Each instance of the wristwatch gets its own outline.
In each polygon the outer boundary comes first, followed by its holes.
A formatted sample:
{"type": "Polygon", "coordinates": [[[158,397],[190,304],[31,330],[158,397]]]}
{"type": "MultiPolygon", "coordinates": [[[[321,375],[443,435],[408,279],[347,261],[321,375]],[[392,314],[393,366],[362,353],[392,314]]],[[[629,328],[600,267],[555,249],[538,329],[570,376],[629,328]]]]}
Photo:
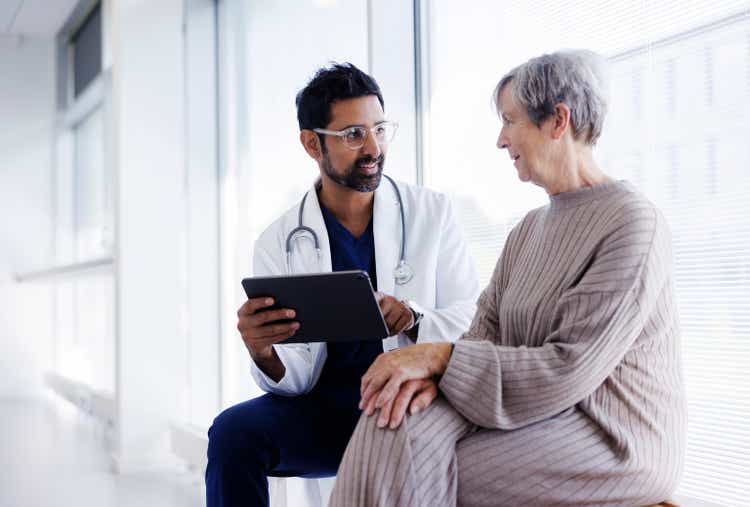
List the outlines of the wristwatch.
{"type": "Polygon", "coordinates": [[[412,326],[407,329],[407,331],[417,328],[424,315],[423,313],[417,311],[410,305],[408,300],[402,300],[401,302],[412,312],[413,318],[413,322],[412,326]]]}

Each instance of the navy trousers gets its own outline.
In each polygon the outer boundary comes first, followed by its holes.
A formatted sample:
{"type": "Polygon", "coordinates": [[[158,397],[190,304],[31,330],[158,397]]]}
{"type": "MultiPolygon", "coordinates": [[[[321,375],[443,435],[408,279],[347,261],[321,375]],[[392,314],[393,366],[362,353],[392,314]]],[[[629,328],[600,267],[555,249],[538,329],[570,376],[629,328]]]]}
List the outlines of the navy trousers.
{"type": "Polygon", "coordinates": [[[310,393],[295,397],[287,397],[270,394],[230,407],[218,415],[209,431],[208,464],[206,474],[207,507],[232,506],[269,506],[268,476],[294,476],[310,478],[330,477],[335,475],[346,447],[360,416],[358,405],[360,399],[359,382],[348,382],[338,386],[327,383],[317,386],[310,393]]]}

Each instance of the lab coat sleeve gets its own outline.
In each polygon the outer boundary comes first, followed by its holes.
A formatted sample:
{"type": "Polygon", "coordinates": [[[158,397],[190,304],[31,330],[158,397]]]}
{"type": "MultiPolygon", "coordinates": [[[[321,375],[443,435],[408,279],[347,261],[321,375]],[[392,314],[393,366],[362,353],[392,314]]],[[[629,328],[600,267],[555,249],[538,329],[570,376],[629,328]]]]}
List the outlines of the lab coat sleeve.
{"type": "MultiPolygon", "coordinates": [[[[268,376],[251,360],[251,373],[257,384],[263,391],[286,396],[296,396],[310,391],[319,377],[325,357],[319,357],[326,354],[326,350],[320,343],[300,344],[277,344],[273,346],[276,352],[286,369],[285,374],[280,381],[276,382],[268,376]]],[[[254,257],[254,272],[256,276],[268,276],[286,274],[286,270],[281,260],[274,257],[258,241],[255,246],[254,257]]]]}
{"type": "Polygon", "coordinates": [[[414,309],[424,315],[419,325],[417,343],[438,342],[454,342],[468,329],[476,309],[476,303],[480,288],[476,269],[448,199],[444,197],[445,203],[439,224],[439,249],[437,261],[435,307],[431,308],[417,301],[410,302],[414,309]]]}

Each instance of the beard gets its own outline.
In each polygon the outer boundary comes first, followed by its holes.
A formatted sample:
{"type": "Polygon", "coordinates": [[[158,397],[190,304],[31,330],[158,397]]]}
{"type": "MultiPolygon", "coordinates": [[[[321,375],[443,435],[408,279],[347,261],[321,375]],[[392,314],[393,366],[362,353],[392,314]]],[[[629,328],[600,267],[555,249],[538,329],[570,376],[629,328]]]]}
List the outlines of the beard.
{"type": "Polygon", "coordinates": [[[322,169],[329,178],[335,182],[341,185],[359,192],[371,192],[377,189],[380,183],[382,175],[384,163],[384,153],[376,158],[369,156],[359,158],[352,164],[343,171],[343,174],[339,174],[334,168],[327,153],[323,155],[322,165],[322,169]],[[361,165],[371,165],[374,161],[377,165],[377,171],[373,174],[365,174],[360,168],[361,165]]]}

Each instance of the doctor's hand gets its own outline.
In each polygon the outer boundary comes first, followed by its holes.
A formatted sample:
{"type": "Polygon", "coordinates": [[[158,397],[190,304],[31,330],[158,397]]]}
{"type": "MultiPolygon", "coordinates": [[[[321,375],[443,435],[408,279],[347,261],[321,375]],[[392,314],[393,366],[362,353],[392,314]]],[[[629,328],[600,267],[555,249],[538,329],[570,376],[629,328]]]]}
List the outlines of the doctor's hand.
{"type": "Polygon", "coordinates": [[[413,314],[410,308],[392,296],[379,292],[375,292],[375,295],[388,328],[389,336],[393,336],[399,333],[409,329],[413,326],[413,314]]]}
{"type": "Polygon", "coordinates": [[[452,351],[452,343],[426,343],[404,347],[379,355],[362,378],[360,408],[370,417],[379,408],[378,427],[389,425],[396,428],[403,416],[399,411],[405,411],[404,404],[411,401],[409,391],[415,387],[404,387],[412,381],[433,380],[433,377],[442,375],[447,367],[452,351]],[[397,409],[392,420],[394,405],[397,409]]]}
{"type": "Polygon", "coordinates": [[[290,322],[278,323],[274,321],[294,318],[295,314],[294,310],[289,309],[263,310],[275,304],[272,298],[253,298],[245,302],[239,309],[237,313],[238,317],[237,327],[245,344],[253,359],[264,359],[269,358],[274,354],[272,345],[291,337],[299,327],[299,322],[290,322]]]}

